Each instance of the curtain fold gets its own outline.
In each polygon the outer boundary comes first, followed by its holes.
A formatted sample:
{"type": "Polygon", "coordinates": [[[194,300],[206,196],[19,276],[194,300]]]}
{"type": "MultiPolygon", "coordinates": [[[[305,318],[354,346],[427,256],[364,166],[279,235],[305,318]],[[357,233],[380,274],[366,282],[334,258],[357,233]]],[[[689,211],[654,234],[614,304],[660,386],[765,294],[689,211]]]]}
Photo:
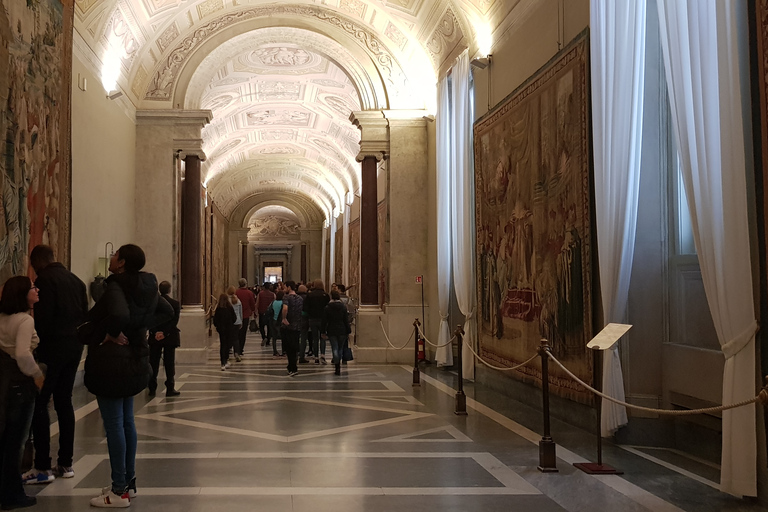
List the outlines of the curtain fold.
{"type": "MultiPolygon", "coordinates": [[[[756,325],[753,302],[746,190],[745,142],[741,96],[742,74],[739,69],[738,37],[746,37],[746,30],[738,30],[740,24],[744,27],[745,3],[737,0],[658,0],[661,40],[670,101],[673,128],[679,151],[683,178],[706,295],[720,344],[726,358],[723,380],[723,403],[732,403],[754,397],[756,389],[755,350],[756,325]]],[[[756,496],[756,417],[754,405],[722,412],[721,491],[740,496],[756,496]]]]}
{"type": "MultiPolygon", "coordinates": [[[[449,83],[449,79],[447,75],[438,83],[438,110],[436,115],[437,149],[437,267],[438,303],[440,319],[438,345],[444,345],[451,339],[448,321],[450,304],[451,282],[451,146],[450,136],[451,132],[451,117],[449,83]]],[[[437,347],[436,354],[436,362],[438,366],[453,366],[453,346],[437,347]]]]}
{"type": "MultiPolygon", "coordinates": [[[[612,0],[591,0],[590,8],[592,104],[596,222],[602,303],[605,323],[625,323],[635,240],[641,161],[646,25],[646,1],[642,0],[616,2],[612,0]]],[[[618,346],[604,352],[602,386],[605,393],[623,401],[625,396],[618,346]]],[[[601,436],[610,437],[619,427],[627,423],[626,407],[602,400],[601,436]]]]}
{"type": "MultiPolygon", "coordinates": [[[[465,318],[465,343],[477,350],[476,289],[474,258],[475,249],[474,236],[474,176],[472,158],[473,121],[470,85],[470,70],[468,50],[464,50],[452,68],[452,121],[453,133],[451,151],[453,188],[452,193],[453,220],[452,225],[452,259],[454,274],[454,287],[459,308],[465,318]]],[[[463,357],[462,365],[464,378],[474,379],[474,357],[463,357]]]]}

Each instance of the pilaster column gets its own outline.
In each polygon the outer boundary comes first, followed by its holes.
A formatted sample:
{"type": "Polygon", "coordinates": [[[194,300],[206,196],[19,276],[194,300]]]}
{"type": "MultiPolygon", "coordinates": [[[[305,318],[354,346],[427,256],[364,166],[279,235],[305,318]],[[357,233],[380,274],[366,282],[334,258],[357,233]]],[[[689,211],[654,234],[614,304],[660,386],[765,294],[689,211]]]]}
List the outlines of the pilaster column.
{"type": "Polygon", "coordinates": [[[362,161],[362,176],[361,209],[360,217],[361,221],[361,233],[360,250],[361,264],[360,296],[362,305],[378,305],[378,231],[377,208],[377,175],[378,161],[375,156],[366,156],[362,161]]]}
{"type": "Polygon", "coordinates": [[[293,280],[292,275],[293,275],[292,268],[292,257],[293,247],[289,247],[286,254],[287,261],[283,280],[285,281],[289,280],[293,280]]]}
{"type": "Polygon", "coordinates": [[[247,258],[248,254],[248,242],[241,242],[241,278],[248,279],[248,262],[247,258]]]}
{"type": "Polygon", "coordinates": [[[356,158],[362,165],[361,206],[360,218],[361,228],[360,250],[361,264],[360,300],[363,306],[374,306],[378,309],[378,232],[377,209],[378,198],[377,175],[378,163],[387,157],[389,150],[389,138],[388,123],[381,111],[360,111],[351,113],[350,121],[361,130],[360,152],[356,158]]]}
{"type": "Polygon", "coordinates": [[[202,139],[196,138],[174,139],[175,149],[180,159],[184,161],[184,181],[181,187],[181,224],[180,287],[181,311],[178,325],[181,332],[182,347],[177,350],[177,361],[181,363],[203,363],[207,357],[207,333],[202,296],[202,285],[203,281],[202,270],[203,228],[203,203],[201,163],[206,158],[202,148],[202,139]]]}
{"type": "Polygon", "coordinates": [[[203,209],[202,200],[201,159],[202,151],[193,153],[189,150],[184,150],[179,154],[185,164],[185,178],[182,186],[181,273],[181,306],[202,306],[202,215],[203,209]]]}

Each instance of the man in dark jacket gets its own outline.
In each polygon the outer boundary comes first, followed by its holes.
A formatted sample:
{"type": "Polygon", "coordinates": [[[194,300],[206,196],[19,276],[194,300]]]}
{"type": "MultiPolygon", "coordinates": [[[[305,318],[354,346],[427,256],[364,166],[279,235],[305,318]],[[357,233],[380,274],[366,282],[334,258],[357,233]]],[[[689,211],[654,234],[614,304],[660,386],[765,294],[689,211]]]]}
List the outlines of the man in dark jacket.
{"type": "Polygon", "coordinates": [[[177,326],[180,315],[180,306],[179,302],[170,297],[171,285],[168,281],[164,281],[159,284],[159,290],[161,297],[173,308],[173,319],[166,322],[150,330],[149,337],[150,363],[152,370],[148,390],[150,396],[155,396],[157,387],[157,379],[161,354],[164,363],[165,375],[166,397],[180,396],[180,391],[175,390],[175,349],[180,346],[180,332],[177,326]]]}
{"type": "Polygon", "coordinates": [[[76,374],[81,360],[83,348],[77,337],[77,327],[84,321],[88,306],[88,301],[85,284],[60,263],[55,262],[52,248],[46,245],[38,245],[31,252],[30,263],[36,274],[35,286],[39,289],[39,302],[34,305],[35,328],[40,339],[36,352],[37,361],[47,364],[47,372],[44,384],[36,400],[32,426],[35,452],[34,468],[23,475],[26,484],[51,482],[55,476],[73,478],[73,453],[75,417],[72,401],[72,393],[76,374]],[[52,468],[50,453],[50,422],[48,406],[52,395],[59,427],[59,447],[57,465],[52,468]]]}
{"type": "Polygon", "coordinates": [[[320,340],[320,333],[325,307],[330,301],[330,296],[325,292],[322,280],[315,280],[312,290],[308,293],[303,305],[303,311],[307,314],[309,327],[312,338],[312,349],[315,356],[315,364],[326,364],[325,355],[326,348],[324,339],[320,340]],[[321,343],[318,351],[318,341],[321,343]]]}

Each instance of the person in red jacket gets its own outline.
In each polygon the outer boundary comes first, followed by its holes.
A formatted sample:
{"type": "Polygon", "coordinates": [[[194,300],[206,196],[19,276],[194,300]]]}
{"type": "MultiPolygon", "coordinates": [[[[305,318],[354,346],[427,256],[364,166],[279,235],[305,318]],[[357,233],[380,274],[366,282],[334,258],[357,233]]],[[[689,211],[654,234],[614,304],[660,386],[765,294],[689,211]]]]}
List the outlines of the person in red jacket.
{"type": "Polygon", "coordinates": [[[262,339],[262,346],[269,345],[269,340],[267,337],[267,329],[269,321],[268,309],[270,305],[275,299],[275,295],[272,290],[272,283],[265,282],[262,290],[258,295],[256,301],[256,310],[259,315],[259,328],[262,339]]]}
{"type": "Polygon", "coordinates": [[[238,333],[240,354],[242,358],[244,350],[244,345],[249,325],[249,319],[253,317],[256,310],[256,302],[254,294],[247,287],[247,281],[244,277],[238,280],[239,287],[236,291],[236,295],[242,304],[243,312],[242,310],[243,318],[242,325],[238,333]]]}

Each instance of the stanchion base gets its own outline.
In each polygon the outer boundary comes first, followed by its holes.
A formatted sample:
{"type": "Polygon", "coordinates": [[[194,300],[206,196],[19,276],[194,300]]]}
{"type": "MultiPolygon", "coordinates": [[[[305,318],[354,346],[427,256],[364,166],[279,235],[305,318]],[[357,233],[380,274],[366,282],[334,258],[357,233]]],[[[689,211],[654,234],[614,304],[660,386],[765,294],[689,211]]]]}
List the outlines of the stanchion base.
{"type": "Polygon", "coordinates": [[[556,466],[556,443],[550,438],[544,437],[539,443],[539,460],[540,464],[536,467],[540,472],[549,473],[559,472],[556,466]]]}
{"type": "Polygon", "coordinates": [[[414,367],[413,374],[413,386],[420,386],[420,372],[418,368],[419,367],[414,367]]]}
{"type": "Polygon", "coordinates": [[[454,413],[457,415],[465,416],[467,415],[466,404],[466,396],[463,392],[461,393],[456,393],[455,398],[455,409],[454,413]]]}
{"type": "Polygon", "coordinates": [[[590,463],[574,463],[573,465],[577,468],[588,474],[607,475],[620,475],[624,474],[623,471],[617,469],[611,466],[606,464],[590,463]]]}

